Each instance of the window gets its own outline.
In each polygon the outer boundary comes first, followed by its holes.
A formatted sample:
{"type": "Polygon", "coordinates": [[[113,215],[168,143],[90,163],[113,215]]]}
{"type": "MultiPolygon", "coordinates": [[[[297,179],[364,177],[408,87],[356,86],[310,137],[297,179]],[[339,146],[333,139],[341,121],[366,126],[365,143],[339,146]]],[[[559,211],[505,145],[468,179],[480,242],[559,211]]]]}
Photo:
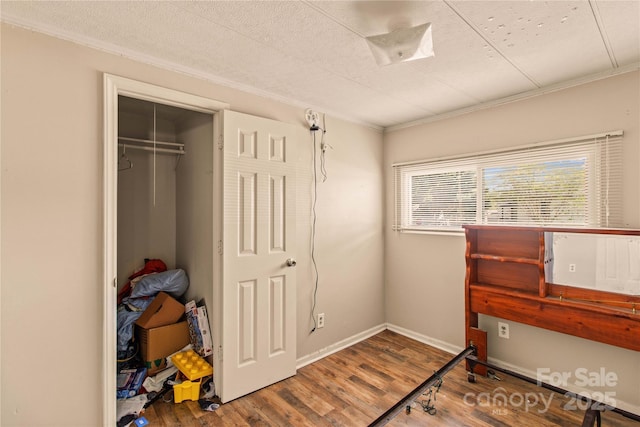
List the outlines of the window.
{"type": "Polygon", "coordinates": [[[396,210],[394,229],[401,231],[460,231],[463,224],[496,224],[545,226],[614,227],[621,225],[621,198],[622,131],[527,146],[500,152],[482,153],[463,157],[394,164],[396,210]]]}

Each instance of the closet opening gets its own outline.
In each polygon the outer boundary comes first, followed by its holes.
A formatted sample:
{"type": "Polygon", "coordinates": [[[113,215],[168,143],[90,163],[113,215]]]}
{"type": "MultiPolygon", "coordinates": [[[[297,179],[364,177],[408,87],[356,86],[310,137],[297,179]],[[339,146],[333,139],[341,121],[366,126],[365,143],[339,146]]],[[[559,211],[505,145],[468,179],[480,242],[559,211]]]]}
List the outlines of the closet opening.
{"type": "MultiPolygon", "coordinates": [[[[213,311],[215,218],[214,179],[214,114],[118,95],[117,126],[117,292],[117,370],[139,366],[148,368],[149,374],[160,370],[161,366],[149,365],[151,354],[144,358],[141,339],[135,323],[142,313],[131,315],[131,311],[144,310],[159,292],[164,292],[183,305],[192,300],[205,306],[208,314],[210,335],[213,311]],[[161,264],[167,273],[156,273],[163,276],[142,292],[135,293],[136,287],[149,282],[130,278],[146,267],[155,270],[161,264]],[[125,307],[127,296],[129,301],[147,297],[147,302],[125,307]]],[[[175,346],[184,346],[180,339],[175,339],[175,346]]],[[[187,326],[178,332],[183,338],[187,326]]],[[[209,352],[208,363],[214,364],[209,352]]]]}

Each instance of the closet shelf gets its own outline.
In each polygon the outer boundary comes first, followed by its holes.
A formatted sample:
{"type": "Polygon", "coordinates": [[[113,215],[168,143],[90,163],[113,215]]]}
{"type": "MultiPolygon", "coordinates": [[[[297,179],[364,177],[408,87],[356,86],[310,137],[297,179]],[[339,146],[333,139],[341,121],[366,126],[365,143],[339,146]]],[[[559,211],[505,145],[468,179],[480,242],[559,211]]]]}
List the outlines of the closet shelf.
{"type": "Polygon", "coordinates": [[[180,143],[161,141],[156,141],[144,139],[126,137],[118,136],[118,146],[126,148],[135,149],[160,153],[177,154],[179,155],[187,153],[184,149],[184,144],[180,143]]]}

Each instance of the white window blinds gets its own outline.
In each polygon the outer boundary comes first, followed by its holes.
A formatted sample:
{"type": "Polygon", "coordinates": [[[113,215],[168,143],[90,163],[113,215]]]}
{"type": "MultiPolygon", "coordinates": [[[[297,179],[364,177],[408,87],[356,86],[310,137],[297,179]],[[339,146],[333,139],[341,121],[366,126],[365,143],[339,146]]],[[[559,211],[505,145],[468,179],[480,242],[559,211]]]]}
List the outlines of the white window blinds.
{"type": "Polygon", "coordinates": [[[554,226],[613,227],[621,226],[622,206],[621,190],[622,184],[622,131],[532,145],[498,152],[482,153],[463,157],[394,164],[395,208],[394,229],[401,231],[459,231],[462,224],[496,224],[554,226]]]}

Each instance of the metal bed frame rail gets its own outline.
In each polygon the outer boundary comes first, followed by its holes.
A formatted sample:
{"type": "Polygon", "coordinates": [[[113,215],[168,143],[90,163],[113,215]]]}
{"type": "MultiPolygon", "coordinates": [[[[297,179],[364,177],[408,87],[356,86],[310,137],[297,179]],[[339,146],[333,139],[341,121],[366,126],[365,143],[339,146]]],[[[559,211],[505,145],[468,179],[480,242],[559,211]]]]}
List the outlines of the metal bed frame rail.
{"type": "Polygon", "coordinates": [[[529,382],[558,393],[588,402],[589,406],[585,414],[582,427],[590,427],[594,425],[601,426],[600,414],[604,411],[612,411],[632,420],[640,421],[640,416],[618,408],[590,399],[586,397],[566,390],[556,386],[535,380],[518,373],[486,362],[478,359],[477,354],[477,348],[473,345],[471,345],[459,353],[426,380],[409,393],[369,425],[369,427],[376,427],[383,426],[389,423],[401,412],[409,408],[411,404],[431,387],[435,384],[442,381],[442,377],[452,369],[459,363],[465,360],[469,363],[468,382],[475,382],[475,376],[474,369],[477,365],[496,370],[525,381],[529,382]]]}
{"type": "Polygon", "coordinates": [[[374,427],[383,426],[390,422],[397,414],[401,412],[416,399],[420,396],[435,383],[441,380],[443,376],[458,364],[476,351],[475,346],[471,345],[465,349],[453,358],[421,384],[412,391],[369,425],[369,427],[374,427]]]}

